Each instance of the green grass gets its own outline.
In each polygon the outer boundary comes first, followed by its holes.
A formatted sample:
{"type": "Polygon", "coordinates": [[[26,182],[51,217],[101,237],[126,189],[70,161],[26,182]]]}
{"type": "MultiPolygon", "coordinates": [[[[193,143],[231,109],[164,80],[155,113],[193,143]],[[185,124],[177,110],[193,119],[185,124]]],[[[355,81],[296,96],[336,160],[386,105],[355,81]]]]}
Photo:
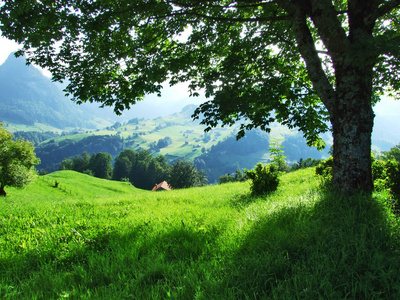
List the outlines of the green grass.
{"type": "Polygon", "coordinates": [[[7,189],[9,196],[0,201],[0,299],[277,299],[352,299],[399,298],[400,279],[399,230],[397,220],[384,205],[384,195],[344,197],[322,192],[311,168],[284,175],[277,191],[265,197],[253,198],[249,196],[249,183],[236,183],[156,193],[136,189],[127,183],[102,180],[70,171],[56,172],[36,179],[34,183],[23,190],[7,189]]]}
{"type": "MultiPolygon", "coordinates": [[[[60,133],[62,132],[62,130],[48,125],[39,123],[35,123],[32,125],[25,125],[21,124],[9,123],[7,121],[7,128],[10,132],[21,131],[37,131],[41,132],[50,131],[60,133]]],[[[66,128],[66,130],[71,130],[74,128],[66,128]]]]}

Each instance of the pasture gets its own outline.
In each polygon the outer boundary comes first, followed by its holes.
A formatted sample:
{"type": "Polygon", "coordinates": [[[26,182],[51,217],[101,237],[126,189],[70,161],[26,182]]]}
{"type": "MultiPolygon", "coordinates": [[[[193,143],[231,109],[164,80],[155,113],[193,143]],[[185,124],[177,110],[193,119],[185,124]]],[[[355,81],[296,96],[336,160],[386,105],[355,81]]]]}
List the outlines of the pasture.
{"type": "Polygon", "coordinates": [[[155,193],[136,189],[128,183],[103,180],[71,171],[61,171],[38,177],[33,184],[22,190],[7,188],[8,196],[0,201],[0,299],[319,299],[349,299],[400,298],[400,254],[398,221],[386,204],[387,195],[377,193],[372,197],[361,195],[347,198],[329,193],[320,188],[314,169],[310,168],[283,175],[278,190],[268,196],[256,198],[250,197],[249,182],[236,183],[155,193]]]}

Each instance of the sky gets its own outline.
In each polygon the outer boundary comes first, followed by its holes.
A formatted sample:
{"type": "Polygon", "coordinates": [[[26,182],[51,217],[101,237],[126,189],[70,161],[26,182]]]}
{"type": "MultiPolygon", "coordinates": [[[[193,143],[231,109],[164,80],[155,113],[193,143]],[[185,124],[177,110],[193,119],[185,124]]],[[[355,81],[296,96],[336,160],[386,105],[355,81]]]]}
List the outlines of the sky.
{"type": "MultiPolygon", "coordinates": [[[[193,97],[188,98],[189,94],[187,90],[187,86],[183,84],[170,88],[164,88],[163,97],[159,98],[154,95],[150,95],[146,97],[145,101],[137,104],[143,105],[147,101],[151,102],[151,104],[158,106],[168,105],[173,106],[184,99],[189,104],[199,104],[205,101],[205,97],[201,97],[197,98],[193,97]]],[[[383,97],[383,99],[375,106],[374,110],[377,115],[384,116],[400,116],[400,101],[396,101],[392,99],[387,97],[383,97]]],[[[10,53],[19,49],[18,44],[1,36],[0,37],[0,65],[6,60],[10,53]]],[[[49,76],[48,72],[46,76],[49,76]]],[[[400,118],[399,120],[399,126],[400,124],[400,118]]]]}

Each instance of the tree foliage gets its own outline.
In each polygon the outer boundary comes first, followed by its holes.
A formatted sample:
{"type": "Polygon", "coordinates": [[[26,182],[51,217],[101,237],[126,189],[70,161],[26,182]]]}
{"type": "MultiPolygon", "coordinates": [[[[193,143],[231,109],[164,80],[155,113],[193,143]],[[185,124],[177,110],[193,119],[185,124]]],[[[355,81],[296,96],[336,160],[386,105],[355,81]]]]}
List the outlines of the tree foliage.
{"type": "Polygon", "coordinates": [[[285,151],[283,150],[284,146],[282,144],[282,140],[275,139],[271,139],[268,151],[269,155],[270,153],[270,157],[272,164],[274,164],[278,171],[288,171],[289,168],[286,163],[285,160],[287,157],[284,155],[285,151]]]}
{"type": "Polygon", "coordinates": [[[60,170],[73,170],[82,173],[88,174],[99,178],[110,179],[112,178],[112,156],[108,153],[101,152],[99,153],[95,153],[91,156],[85,151],[79,155],[69,158],[64,159],[61,163],[60,170]]]}
{"type": "Polygon", "coordinates": [[[292,164],[291,169],[293,171],[301,169],[306,168],[317,166],[323,161],[320,159],[315,159],[311,157],[305,158],[307,159],[300,158],[299,161],[292,164]]]}
{"type": "Polygon", "coordinates": [[[166,158],[161,155],[154,158],[148,150],[143,150],[136,152],[131,149],[125,149],[119,153],[119,154],[115,159],[113,174],[113,180],[124,180],[128,179],[134,186],[138,188],[151,190],[155,185],[165,180],[168,180],[171,166],[167,162],[166,158]]]}
{"type": "Polygon", "coordinates": [[[106,179],[111,179],[112,175],[112,156],[108,153],[101,152],[99,153],[93,154],[91,158],[90,157],[89,167],[95,177],[106,179]]]}
{"type": "Polygon", "coordinates": [[[198,173],[197,169],[193,163],[183,160],[179,160],[173,164],[170,175],[169,183],[174,189],[187,188],[191,187],[204,185],[204,181],[205,175],[204,173],[198,173]]]}
{"type": "Polygon", "coordinates": [[[388,151],[383,151],[380,156],[382,159],[386,161],[391,159],[400,162],[400,144],[393,147],[388,151]]]}
{"type": "Polygon", "coordinates": [[[254,196],[261,196],[272,192],[277,190],[280,181],[279,178],[279,172],[277,168],[274,164],[265,165],[258,163],[253,170],[246,170],[246,175],[251,181],[251,194],[254,196]]]}
{"type": "Polygon", "coordinates": [[[311,146],[324,147],[319,135],[331,128],[334,140],[333,157],[333,184],[342,191],[351,193],[359,189],[367,191],[372,190],[371,163],[371,137],[374,115],[372,106],[384,92],[400,98],[400,0],[349,0],[345,1],[317,0],[177,1],[161,0],[139,1],[120,0],[90,1],[25,1],[9,0],[0,9],[0,28],[5,36],[23,44],[21,55],[24,51],[31,61],[49,69],[53,75],[53,80],[70,82],[65,90],[78,102],[95,101],[112,106],[118,114],[149,93],[161,93],[162,83],[166,81],[173,85],[179,82],[188,82],[191,93],[195,96],[201,88],[211,100],[201,105],[194,114],[195,118],[204,117],[203,122],[209,130],[219,124],[228,125],[241,121],[240,138],[247,129],[258,127],[267,131],[272,122],[276,121],[301,130],[311,146]]]}
{"type": "Polygon", "coordinates": [[[40,161],[36,156],[34,152],[33,144],[22,139],[20,139],[13,141],[13,135],[6,131],[0,122],[0,195],[6,196],[5,188],[6,186],[23,187],[31,182],[35,174],[34,166],[38,164],[40,161]]]}

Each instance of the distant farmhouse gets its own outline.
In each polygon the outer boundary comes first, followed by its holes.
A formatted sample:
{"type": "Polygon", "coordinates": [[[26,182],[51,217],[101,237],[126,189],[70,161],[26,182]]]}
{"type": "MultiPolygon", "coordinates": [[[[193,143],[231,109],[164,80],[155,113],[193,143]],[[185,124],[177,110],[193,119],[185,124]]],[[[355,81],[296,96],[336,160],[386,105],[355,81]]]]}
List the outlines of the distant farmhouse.
{"type": "Polygon", "coordinates": [[[172,189],[169,184],[165,181],[164,181],[160,183],[155,185],[152,190],[153,191],[168,191],[172,190],[172,189]]]}

